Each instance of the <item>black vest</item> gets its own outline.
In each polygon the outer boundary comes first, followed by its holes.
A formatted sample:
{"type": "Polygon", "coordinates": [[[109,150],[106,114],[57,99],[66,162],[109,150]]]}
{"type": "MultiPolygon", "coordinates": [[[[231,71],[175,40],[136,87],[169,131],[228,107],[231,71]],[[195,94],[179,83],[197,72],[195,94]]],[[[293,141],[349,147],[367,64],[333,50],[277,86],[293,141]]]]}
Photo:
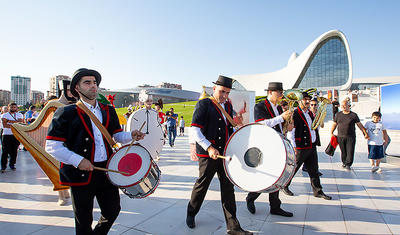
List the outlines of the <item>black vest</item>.
{"type": "MultiPolygon", "coordinates": [[[[212,146],[218,150],[221,155],[224,153],[225,146],[230,136],[233,132],[233,127],[228,120],[225,120],[221,112],[215,104],[211,100],[207,98],[199,101],[196,105],[192,120],[191,126],[199,127],[202,133],[208,141],[210,141],[212,146]]],[[[196,152],[197,156],[202,157],[209,157],[208,152],[201,147],[197,142],[196,144],[196,152]]],[[[226,101],[225,106],[225,111],[232,117],[233,110],[232,108],[232,104],[226,101]]]]}
{"type": "MultiPolygon", "coordinates": [[[[254,106],[254,118],[255,122],[257,122],[262,121],[266,119],[270,119],[276,117],[273,109],[268,99],[267,100],[266,98],[264,102],[260,102],[254,106]]],[[[277,132],[282,133],[282,131],[279,124],[278,124],[273,127],[271,127],[277,131],[277,132]]],[[[277,107],[277,109],[279,114],[282,114],[283,112],[282,108],[279,104],[277,107]]]]}
{"type": "MultiPolygon", "coordinates": [[[[51,125],[50,125],[46,139],[51,140],[63,141],[65,146],[70,150],[94,163],[95,145],[92,126],[90,118],[78,107],[74,103],[57,109],[54,115],[51,125]]],[[[77,186],[89,184],[92,173],[91,171],[82,171],[72,165],[61,163],[60,170],[60,182],[62,185],[77,186]]],[[[111,106],[99,103],[103,121],[102,123],[111,136],[115,133],[122,131],[115,109],[111,106]]],[[[110,157],[113,151],[103,136],[103,140],[106,147],[107,159],[110,157]]]]}
{"type": "MultiPolygon", "coordinates": [[[[293,116],[295,131],[295,137],[296,149],[308,149],[312,148],[312,141],[310,129],[312,127],[309,127],[306,119],[301,109],[299,107],[294,110],[293,116]]],[[[310,116],[312,121],[314,120],[314,116],[311,114],[310,116]]],[[[311,113],[311,111],[308,112],[311,113]]]]}

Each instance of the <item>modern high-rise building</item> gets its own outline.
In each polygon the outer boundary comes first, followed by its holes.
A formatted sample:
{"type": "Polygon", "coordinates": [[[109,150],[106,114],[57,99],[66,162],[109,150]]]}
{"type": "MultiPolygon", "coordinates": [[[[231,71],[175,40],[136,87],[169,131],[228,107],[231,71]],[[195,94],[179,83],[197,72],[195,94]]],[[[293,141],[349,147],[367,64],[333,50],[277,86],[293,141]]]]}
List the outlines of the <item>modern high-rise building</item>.
{"type": "Polygon", "coordinates": [[[31,78],[27,77],[15,76],[11,76],[11,101],[13,101],[19,105],[25,105],[30,102],[31,81],[31,78]]]}
{"type": "Polygon", "coordinates": [[[57,96],[58,98],[59,89],[58,85],[60,80],[71,80],[71,78],[65,75],[56,75],[58,76],[51,77],[50,80],[50,87],[48,95],[49,97],[52,96],[57,96]]]}
{"type": "Polygon", "coordinates": [[[30,99],[31,99],[32,104],[36,104],[41,102],[44,98],[44,93],[40,91],[32,90],[30,99]]]}
{"type": "Polygon", "coordinates": [[[2,106],[7,105],[11,102],[10,101],[11,92],[6,90],[1,90],[0,88],[0,105],[2,106]]]}

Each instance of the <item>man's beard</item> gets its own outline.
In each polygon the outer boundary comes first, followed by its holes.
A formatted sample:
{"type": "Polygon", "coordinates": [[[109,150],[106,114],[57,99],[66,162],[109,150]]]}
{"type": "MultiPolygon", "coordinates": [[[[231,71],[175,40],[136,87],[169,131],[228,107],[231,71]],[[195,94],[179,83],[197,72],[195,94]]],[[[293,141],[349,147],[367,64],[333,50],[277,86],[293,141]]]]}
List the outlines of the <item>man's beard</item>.
{"type": "Polygon", "coordinates": [[[90,94],[92,93],[88,94],[87,92],[86,94],[80,91],[78,91],[78,92],[80,96],[84,96],[86,98],[90,100],[95,100],[97,96],[97,92],[96,91],[93,96],[92,98],[90,94]]]}

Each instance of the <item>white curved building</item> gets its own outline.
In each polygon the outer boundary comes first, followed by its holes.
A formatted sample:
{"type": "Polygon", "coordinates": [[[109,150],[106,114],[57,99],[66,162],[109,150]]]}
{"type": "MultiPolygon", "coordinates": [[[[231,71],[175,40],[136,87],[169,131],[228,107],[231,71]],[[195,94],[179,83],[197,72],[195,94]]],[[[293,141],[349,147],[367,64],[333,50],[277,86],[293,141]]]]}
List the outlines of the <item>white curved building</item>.
{"type": "Polygon", "coordinates": [[[350,49],[346,38],[344,34],[338,30],[332,30],[323,34],[315,40],[299,55],[293,53],[290,57],[287,66],[280,70],[270,73],[243,75],[234,75],[235,82],[234,87],[238,89],[243,89],[255,91],[257,96],[266,94],[264,90],[268,85],[268,83],[274,81],[283,83],[284,89],[299,88],[316,88],[319,90],[328,90],[333,89],[342,90],[346,90],[350,88],[352,81],[352,63],[350,49]]]}

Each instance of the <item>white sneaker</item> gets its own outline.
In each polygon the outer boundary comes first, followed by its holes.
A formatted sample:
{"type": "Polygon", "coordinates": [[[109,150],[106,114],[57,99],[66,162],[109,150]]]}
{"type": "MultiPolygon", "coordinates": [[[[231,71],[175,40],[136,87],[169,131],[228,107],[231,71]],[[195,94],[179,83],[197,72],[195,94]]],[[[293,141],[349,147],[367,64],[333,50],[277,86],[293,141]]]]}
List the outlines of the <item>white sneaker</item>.
{"type": "Polygon", "coordinates": [[[382,171],[382,168],[378,167],[376,168],[378,168],[376,172],[379,173],[383,172],[382,171]]]}
{"type": "Polygon", "coordinates": [[[68,199],[59,199],[57,203],[59,206],[63,206],[67,204],[68,203],[68,199]]]}
{"type": "Polygon", "coordinates": [[[371,167],[371,172],[376,172],[379,168],[380,167],[374,166],[371,167]]]}

